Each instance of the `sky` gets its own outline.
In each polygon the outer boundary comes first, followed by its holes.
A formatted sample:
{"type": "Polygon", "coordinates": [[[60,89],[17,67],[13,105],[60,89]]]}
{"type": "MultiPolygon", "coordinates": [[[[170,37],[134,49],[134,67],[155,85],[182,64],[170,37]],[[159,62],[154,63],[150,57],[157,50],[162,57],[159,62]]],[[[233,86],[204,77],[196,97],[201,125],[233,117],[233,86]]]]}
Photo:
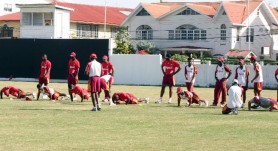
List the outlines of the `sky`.
{"type": "MultiPolygon", "coordinates": [[[[101,5],[105,5],[105,2],[107,6],[123,7],[134,8],[141,2],[147,2],[149,3],[154,2],[158,2],[161,0],[60,0],[66,2],[82,3],[86,4],[101,5]]],[[[163,0],[163,2],[205,2],[203,1],[207,2],[210,1],[208,2],[222,1],[220,0],[163,0]]],[[[278,0],[265,0],[267,3],[274,7],[278,7],[278,0]]],[[[229,0],[221,0],[224,1],[231,1],[229,0]]]]}

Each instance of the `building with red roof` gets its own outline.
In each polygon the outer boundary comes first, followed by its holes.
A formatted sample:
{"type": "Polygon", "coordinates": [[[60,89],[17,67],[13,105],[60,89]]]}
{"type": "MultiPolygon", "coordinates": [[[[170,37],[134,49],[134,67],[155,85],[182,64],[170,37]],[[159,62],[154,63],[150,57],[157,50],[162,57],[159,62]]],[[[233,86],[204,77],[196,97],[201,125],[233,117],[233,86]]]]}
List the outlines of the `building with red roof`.
{"type": "Polygon", "coordinates": [[[227,51],[232,49],[245,50],[252,50],[257,56],[274,59],[278,58],[278,13],[263,0],[250,0],[250,2],[244,1],[203,2],[171,2],[149,3],[140,3],[135,9],[124,21],[121,25],[127,26],[132,39],[136,41],[146,40],[155,44],[159,49],[165,51],[167,54],[167,50],[172,51],[190,52],[199,51],[209,51],[213,54],[220,54],[225,55],[227,51]],[[208,48],[206,49],[188,49],[191,47],[208,48]],[[263,51],[263,49],[268,50],[268,54],[263,51]]]}

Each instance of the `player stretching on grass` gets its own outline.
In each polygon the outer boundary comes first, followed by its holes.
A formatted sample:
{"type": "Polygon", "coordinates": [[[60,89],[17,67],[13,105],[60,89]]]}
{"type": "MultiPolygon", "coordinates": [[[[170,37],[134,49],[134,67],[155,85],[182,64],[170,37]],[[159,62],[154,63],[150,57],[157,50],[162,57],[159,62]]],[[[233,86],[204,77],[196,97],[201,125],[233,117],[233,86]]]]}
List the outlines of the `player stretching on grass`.
{"type": "MultiPolygon", "coordinates": [[[[83,98],[84,99],[88,100],[91,96],[91,95],[87,90],[76,85],[72,85],[71,88],[72,88],[69,92],[70,95],[72,96],[72,94],[76,94],[80,96],[81,98],[81,102],[83,102],[83,98]]],[[[71,99],[74,99],[72,97],[71,97],[71,99]]],[[[70,100],[72,101],[74,100],[72,100],[70,100]]]]}
{"type": "Polygon", "coordinates": [[[271,98],[267,98],[256,96],[248,102],[248,108],[250,111],[252,107],[251,106],[252,103],[256,104],[255,108],[254,109],[258,106],[268,109],[270,110],[268,111],[271,111],[275,109],[276,110],[278,110],[278,102],[271,98]]]}
{"type": "Polygon", "coordinates": [[[70,90],[74,89],[71,87],[76,85],[77,83],[78,85],[78,76],[80,65],[79,61],[76,58],[76,53],[74,52],[73,51],[70,55],[70,59],[68,65],[68,89],[71,100],[72,102],[73,100],[73,96],[71,92],[70,94],[70,90]]]}
{"type": "Polygon", "coordinates": [[[177,88],[178,102],[178,106],[180,106],[180,103],[182,99],[184,100],[188,100],[188,107],[190,107],[192,103],[199,104],[201,107],[201,103],[203,102],[207,108],[208,104],[208,101],[200,99],[200,98],[195,92],[185,91],[187,90],[183,91],[181,87],[179,87],[177,88]]]}
{"type": "Polygon", "coordinates": [[[15,97],[19,99],[24,98],[27,100],[31,100],[33,99],[28,96],[33,96],[34,99],[36,96],[36,94],[34,93],[29,92],[25,92],[18,88],[11,86],[6,86],[2,88],[1,90],[1,94],[0,95],[2,100],[3,98],[3,93],[8,97],[9,97],[9,93],[10,94],[15,97]]]}
{"type": "Polygon", "coordinates": [[[112,98],[113,102],[117,103],[115,104],[120,104],[121,101],[123,101],[127,104],[138,104],[138,102],[145,102],[147,105],[149,102],[149,98],[138,98],[132,94],[131,93],[117,92],[113,94],[112,98]]]}
{"type": "Polygon", "coordinates": [[[48,96],[50,100],[54,100],[52,101],[58,100],[59,97],[66,97],[68,96],[64,93],[61,93],[57,91],[52,88],[50,88],[47,86],[43,86],[39,84],[38,83],[37,87],[39,91],[38,95],[37,96],[37,100],[39,99],[40,95],[40,93],[44,94],[48,96]]]}
{"type": "Polygon", "coordinates": [[[173,59],[172,59],[170,54],[167,54],[166,56],[166,60],[163,61],[161,67],[161,68],[163,75],[162,88],[161,86],[160,98],[155,102],[159,104],[163,103],[162,102],[162,99],[165,91],[165,87],[168,86],[169,86],[169,97],[168,104],[170,104],[172,100],[172,88],[175,84],[175,80],[174,75],[178,73],[179,72],[181,68],[179,63],[173,59]]]}

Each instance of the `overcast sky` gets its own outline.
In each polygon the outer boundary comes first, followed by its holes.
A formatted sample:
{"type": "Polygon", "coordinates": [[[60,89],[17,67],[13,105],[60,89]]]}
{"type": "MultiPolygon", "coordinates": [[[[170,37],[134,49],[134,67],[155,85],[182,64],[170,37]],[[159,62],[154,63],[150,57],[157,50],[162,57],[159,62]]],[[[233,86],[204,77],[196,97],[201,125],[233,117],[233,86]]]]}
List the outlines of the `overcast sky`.
{"type": "MultiPolygon", "coordinates": [[[[88,4],[101,5],[105,5],[105,1],[106,3],[106,5],[120,7],[125,7],[134,8],[141,2],[158,2],[161,0],[61,0],[66,2],[83,3],[88,4]]],[[[203,1],[207,2],[210,1],[208,2],[222,1],[220,0],[163,0],[163,2],[205,2],[203,1]]],[[[278,0],[265,0],[266,2],[274,7],[278,7],[278,0]]],[[[230,1],[228,0],[222,0],[225,1],[230,1]]]]}

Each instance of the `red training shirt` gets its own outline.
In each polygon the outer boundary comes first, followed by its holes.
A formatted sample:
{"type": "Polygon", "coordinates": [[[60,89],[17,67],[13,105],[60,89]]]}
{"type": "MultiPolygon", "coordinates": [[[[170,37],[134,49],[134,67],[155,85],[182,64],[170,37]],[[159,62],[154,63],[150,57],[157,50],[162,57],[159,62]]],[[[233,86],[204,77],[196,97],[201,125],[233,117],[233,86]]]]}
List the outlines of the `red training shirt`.
{"type": "Polygon", "coordinates": [[[68,64],[69,68],[69,74],[76,74],[77,71],[80,67],[80,63],[77,59],[71,60],[73,59],[70,59],[68,64]]]}
{"type": "Polygon", "coordinates": [[[167,61],[169,60],[164,60],[162,63],[162,67],[165,68],[164,71],[166,75],[170,75],[168,74],[173,73],[176,71],[176,68],[180,68],[180,64],[176,61],[172,59],[171,60],[167,61]]]}
{"type": "Polygon", "coordinates": [[[104,62],[100,65],[102,65],[102,72],[103,70],[102,75],[106,75],[112,73],[113,64],[110,62],[104,62]]]}
{"type": "MultiPolygon", "coordinates": [[[[40,77],[44,77],[44,75],[47,71],[47,70],[51,69],[51,62],[48,60],[44,61],[42,61],[41,64],[41,68],[40,77]]],[[[49,71],[46,75],[46,78],[50,78],[50,73],[49,71]]]]}

